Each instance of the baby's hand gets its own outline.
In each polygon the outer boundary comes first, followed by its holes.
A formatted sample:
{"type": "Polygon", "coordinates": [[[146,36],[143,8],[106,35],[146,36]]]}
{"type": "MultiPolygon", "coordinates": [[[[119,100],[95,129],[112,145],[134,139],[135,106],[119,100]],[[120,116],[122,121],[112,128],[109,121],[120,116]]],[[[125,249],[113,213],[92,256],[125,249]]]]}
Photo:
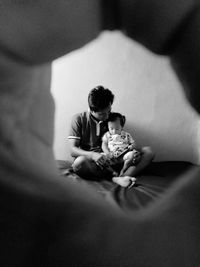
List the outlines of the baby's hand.
{"type": "Polygon", "coordinates": [[[134,149],[135,147],[135,145],[134,144],[130,144],[128,147],[128,148],[130,151],[134,149]]]}
{"type": "Polygon", "coordinates": [[[141,153],[138,151],[134,149],[133,148],[134,154],[134,163],[136,164],[140,161],[141,157],[141,153]]]}

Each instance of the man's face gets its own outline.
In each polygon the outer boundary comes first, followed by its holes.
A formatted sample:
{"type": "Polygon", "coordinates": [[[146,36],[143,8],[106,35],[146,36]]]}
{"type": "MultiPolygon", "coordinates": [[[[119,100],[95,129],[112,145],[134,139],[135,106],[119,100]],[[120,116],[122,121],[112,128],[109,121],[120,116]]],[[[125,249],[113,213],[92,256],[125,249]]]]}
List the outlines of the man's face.
{"type": "Polygon", "coordinates": [[[97,111],[98,112],[91,111],[91,113],[96,119],[100,121],[104,121],[107,120],[109,115],[111,111],[111,103],[107,108],[97,111]]]}

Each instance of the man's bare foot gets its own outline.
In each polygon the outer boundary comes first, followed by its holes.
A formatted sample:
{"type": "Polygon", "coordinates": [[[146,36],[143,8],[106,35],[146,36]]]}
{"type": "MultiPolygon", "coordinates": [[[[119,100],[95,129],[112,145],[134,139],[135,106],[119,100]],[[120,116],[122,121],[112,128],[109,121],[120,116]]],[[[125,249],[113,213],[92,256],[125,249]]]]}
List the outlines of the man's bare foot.
{"type": "Polygon", "coordinates": [[[123,187],[128,187],[128,188],[132,187],[135,183],[136,179],[135,177],[125,176],[123,177],[113,177],[112,180],[113,182],[123,187]]]}

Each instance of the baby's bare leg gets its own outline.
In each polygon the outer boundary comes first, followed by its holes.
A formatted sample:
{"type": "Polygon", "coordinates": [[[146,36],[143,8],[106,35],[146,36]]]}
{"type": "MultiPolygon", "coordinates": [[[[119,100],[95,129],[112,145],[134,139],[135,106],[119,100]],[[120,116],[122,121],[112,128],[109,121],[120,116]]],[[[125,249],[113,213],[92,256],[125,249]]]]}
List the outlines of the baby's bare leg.
{"type": "MultiPolygon", "coordinates": [[[[121,177],[132,164],[133,166],[134,156],[134,151],[130,151],[126,153],[123,158],[124,163],[122,169],[120,173],[120,175],[121,177]]],[[[134,165],[133,167],[135,167],[134,165]]]]}
{"type": "Polygon", "coordinates": [[[141,149],[141,153],[142,153],[140,161],[134,166],[129,166],[127,170],[123,173],[123,176],[130,176],[134,177],[135,176],[149,165],[152,161],[154,157],[154,153],[153,153],[151,148],[149,147],[144,147],[141,149]]]}

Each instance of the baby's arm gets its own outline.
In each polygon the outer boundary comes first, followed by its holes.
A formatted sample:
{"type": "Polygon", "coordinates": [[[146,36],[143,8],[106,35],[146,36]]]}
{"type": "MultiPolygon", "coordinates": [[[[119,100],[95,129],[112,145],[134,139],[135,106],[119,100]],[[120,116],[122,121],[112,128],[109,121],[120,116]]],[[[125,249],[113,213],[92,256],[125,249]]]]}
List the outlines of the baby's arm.
{"type": "Polygon", "coordinates": [[[134,155],[133,153],[133,159],[134,163],[138,163],[140,161],[141,157],[141,155],[140,150],[132,136],[129,134],[128,135],[129,146],[128,147],[129,151],[133,151],[134,155]]]}
{"type": "Polygon", "coordinates": [[[113,169],[111,165],[111,161],[113,158],[111,153],[108,147],[108,139],[106,134],[105,133],[102,139],[102,149],[104,153],[105,153],[107,157],[107,162],[106,160],[105,165],[107,169],[108,170],[112,173],[113,177],[118,176],[118,173],[113,169]]]}
{"type": "Polygon", "coordinates": [[[102,148],[103,152],[107,155],[111,154],[110,153],[108,146],[108,140],[106,135],[105,133],[102,139],[102,148]]]}
{"type": "Polygon", "coordinates": [[[128,149],[131,151],[138,148],[137,147],[137,146],[135,141],[132,136],[128,133],[127,137],[128,141],[128,149]]]}

